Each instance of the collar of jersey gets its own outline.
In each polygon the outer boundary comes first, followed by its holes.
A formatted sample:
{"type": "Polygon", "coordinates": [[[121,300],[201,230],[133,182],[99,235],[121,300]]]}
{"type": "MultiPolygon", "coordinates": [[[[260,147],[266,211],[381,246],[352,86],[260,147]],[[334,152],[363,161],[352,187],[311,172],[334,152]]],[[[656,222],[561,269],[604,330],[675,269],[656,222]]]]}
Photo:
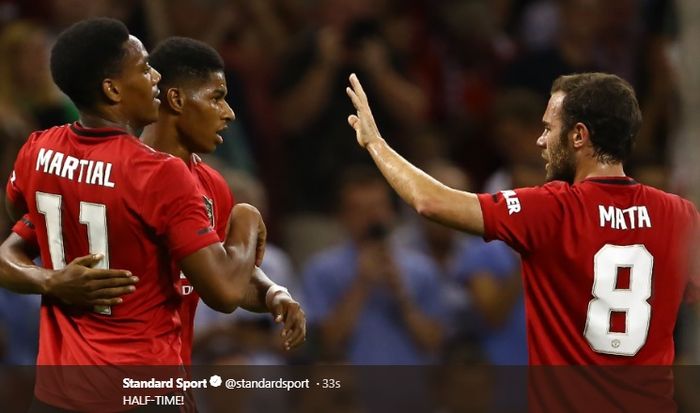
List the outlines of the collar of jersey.
{"type": "Polygon", "coordinates": [[[71,130],[76,134],[80,136],[87,137],[108,137],[129,134],[122,129],[109,127],[101,128],[86,128],[77,121],[70,125],[71,130]]]}
{"type": "Polygon", "coordinates": [[[627,176],[611,176],[607,177],[603,176],[604,177],[595,177],[584,179],[583,183],[584,182],[590,182],[606,184],[619,185],[634,185],[639,183],[632,178],[627,176]]]}

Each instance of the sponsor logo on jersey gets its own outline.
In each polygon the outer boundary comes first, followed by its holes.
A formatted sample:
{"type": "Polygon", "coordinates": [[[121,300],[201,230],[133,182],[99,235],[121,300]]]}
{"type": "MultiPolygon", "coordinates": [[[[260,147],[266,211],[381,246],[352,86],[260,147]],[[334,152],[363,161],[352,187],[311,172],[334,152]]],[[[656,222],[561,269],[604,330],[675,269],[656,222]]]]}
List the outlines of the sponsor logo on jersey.
{"type": "Polygon", "coordinates": [[[520,212],[521,210],[521,205],[519,200],[515,191],[511,190],[505,190],[501,192],[505,198],[508,211],[509,215],[520,212]]]}
{"type": "Polygon", "coordinates": [[[190,285],[188,280],[184,273],[180,271],[180,291],[181,295],[185,296],[190,295],[193,291],[194,293],[194,286],[190,285]]]}

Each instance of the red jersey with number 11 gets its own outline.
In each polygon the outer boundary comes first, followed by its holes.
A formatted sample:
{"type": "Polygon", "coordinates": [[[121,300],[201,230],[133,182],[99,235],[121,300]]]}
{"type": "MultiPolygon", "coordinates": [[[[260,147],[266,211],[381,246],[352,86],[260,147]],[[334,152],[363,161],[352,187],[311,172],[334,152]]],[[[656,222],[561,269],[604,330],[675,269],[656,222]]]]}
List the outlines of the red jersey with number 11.
{"type": "Polygon", "coordinates": [[[76,123],[53,128],[32,134],[18,155],[13,174],[7,188],[8,197],[16,203],[25,203],[29,211],[29,219],[35,226],[43,263],[46,267],[57,269],[79,256],[98,252],[106,255],[100,266],[129,270],[140,279],[135,292],[125,296],[122,304],[108,308],[97,308],[93,311],[73,308],[46,296],[42,300],[38,365],[181,365],[181,360],[179,274],[172,264],[204,247],[219,241],[219,237],[211,227],[203,199],[185,163],[178,158],[152,150],[134,137],[118,129],[86,129],[76,123]]]}
{"type": "Polygon", "coordinates": [[[691,203],[679,197],[638,183],[626,177],[588,179],[574,185],[554,181],[540,187],[519,189],[479,195],[487,240],[501,239],[520,252],[522,259],[530,363],[536,365],[671,365],[674,359],[673,331],[688,275],[690,233],[698,224],[698,212],[691,203]]]}

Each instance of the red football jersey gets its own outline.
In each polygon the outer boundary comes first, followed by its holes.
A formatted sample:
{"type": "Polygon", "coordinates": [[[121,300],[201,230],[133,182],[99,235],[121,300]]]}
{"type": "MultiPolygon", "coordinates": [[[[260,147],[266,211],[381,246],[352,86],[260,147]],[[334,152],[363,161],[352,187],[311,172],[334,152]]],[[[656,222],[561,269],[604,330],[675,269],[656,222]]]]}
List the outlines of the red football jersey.
{"type": "MultiPolygon", "coordinates": [[[[198,156],[194,155],[189,167],[202,198],[211,225],[215,229],[222,242],[225,238],[228,220],[234,203],[234,199],[224,178],[214,169],[202,162],[198,156]]],[[[200,298],[183,273],[180,273],[180,281],[179,290],[182,300],[178,309],[182,324],[181,334],[182,340],[181,356],[184,365],[191,365],[194,322],[197,306],[200,298]]],[[[37,245],[35,226],[27,214],[13,226],[12,230],[30,244],[37,245]]],[[[173,271],[180,271],[174,267],[173,271]]]]}
{"type": "MultiPolygon", "coordinates": [[[[53,128],[32,134],[18,155],[13,174],[7,188],[7,195],[13,202],[26,203],[30,220],[35,226],[43,263],[48,268],[60,268],[78,256],[99,252],[106,255],[100,266],[129,270],[140,278],[137,291],[124,297],[124,303],[110,308],[96,308],[92,311],[71,308],[49,297],[42,298],[39,352],[37,364],[42,365],[181,365],[181,325],[177,310],[179,306],[179,271],[175,271],[171,263],[220,240],[210,225],[203,200],[188,168],[180,159],[153,150],[119,129],[85,129],[77,123],[53,128]]],[[[55,393],[59,389],[44,389],[55,393]]]]}
{"type": "Polygon", "coordinates": [[[640,184],[628,177],[588,179],[574,185],[554,181],[540,187],[519,189],[479,195],[485,226],[485,240],[501,239],[520,252],[522,259],[530,363],[534,365],[670,365],[674,359],[673,331],[687,279],[690,231],[698,225],[698,212],[691,203],[677,196],[640,184]]]}
{"type": "MultiPolygon", "coordinates": [[[[206,205],[210,223],[222,241],[225,239],[228,221],[234,202],[231,192],[226,181],[217,171],[201,161],[197,155],[193,155],[192,159],[189,165],[189,169],[194,178],[203,200],[206,205]]],[[[184,365],[191,365],[192,348],[194,328],[194,320],[197,306],[199,302],[199,296],[181,272],[180,277],[180,290],[182,297],[182,302],[179,308],[180,317],[182,322],[182,346],[181,355],[184,365]]]]}

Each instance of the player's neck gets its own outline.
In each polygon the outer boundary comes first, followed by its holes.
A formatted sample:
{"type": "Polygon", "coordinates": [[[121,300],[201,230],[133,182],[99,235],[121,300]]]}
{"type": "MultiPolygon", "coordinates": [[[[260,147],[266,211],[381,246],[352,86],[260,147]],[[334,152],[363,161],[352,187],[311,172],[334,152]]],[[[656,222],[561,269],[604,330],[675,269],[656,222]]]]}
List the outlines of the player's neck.
{"type": "Polygon", "coordinates": [[[159,121],[145,127],[141,136],[141,140],[147,145],[158,151],[171,154],[182,159],[187,164],[189,164],[192,154],[186,147],[181,144],[178,138],[178,133],[175,125],[168,121],[162,115],[159,121]]]}
{"type": "Polygon", "coordinates": [[[577,183],[589,178],[600,177],[622,177],[626,176],[622,163],[619,162],[611,163],[594,162],[587,167],[579,167],[577,170],[574,183],[577,183]]]}
{"type": "Polygon", "coordinates": [[[121,117],[111,113],[105,113],[98,111],[91,111],[79,110],[79,121],[82,126],[86,128],[114,128],[121,129],[132,135],[136,135],[138,132],[138,127],[127,120],[121,118],[121,117]]]}

